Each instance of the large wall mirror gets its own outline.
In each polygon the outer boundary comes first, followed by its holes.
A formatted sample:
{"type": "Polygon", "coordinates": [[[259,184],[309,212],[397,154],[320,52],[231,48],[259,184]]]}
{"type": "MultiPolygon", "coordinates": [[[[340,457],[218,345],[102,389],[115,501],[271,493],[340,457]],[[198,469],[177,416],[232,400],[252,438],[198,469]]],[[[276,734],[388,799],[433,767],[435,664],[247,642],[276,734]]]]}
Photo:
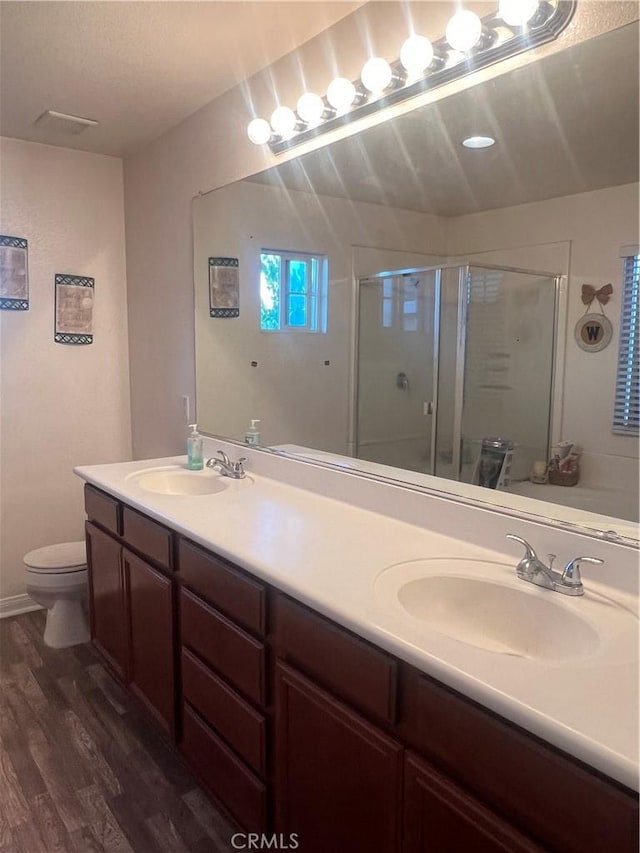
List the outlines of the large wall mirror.
{"type": "Polygon", "coordinates": [[[638,438],[612,433],[622,274],[621,246],[638,243],[638,26],[636,22],[592,39],[198,198],[193,201],[197,398],[198,424],[205,433],[241,440],[252,419],[259,419],[262,446],[580,525],[638,538],[638,438]],[[598,352],[585,352],[574,341],[574,326],[587,309],[581,298],[583,283],[598,289],[611,281],[615,293],[607,305],[587,310],[606,312],[614,328],[612,344],[598,352]],[[533,464],[547,459],[558,441],[569,441],[582,450],[580,482],[570,487],[530,482],[533,464]],[[212,310],[211,285],[226,279],[233,291],[237,259],[238,311],[212,310]],[[467,149],[461,141],[478,133],[496,139],[491,148],[467,149]],[[498,483],[494,459],[512,455],[508,484],[498,483]],[[498,437],[504,444],[492,447],[484,440],[498,437]]]}

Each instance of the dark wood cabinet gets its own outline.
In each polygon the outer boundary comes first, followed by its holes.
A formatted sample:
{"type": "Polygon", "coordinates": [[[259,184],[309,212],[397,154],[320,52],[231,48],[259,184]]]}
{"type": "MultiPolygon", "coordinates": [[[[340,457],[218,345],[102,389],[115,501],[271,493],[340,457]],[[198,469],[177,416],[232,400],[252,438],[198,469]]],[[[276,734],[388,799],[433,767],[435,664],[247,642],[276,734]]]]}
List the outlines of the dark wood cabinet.
{"type": "Polygon", "coordinates": [[[256,636],[263,637],[266,631],[266,589],[264,585],[224,560],[181,538],[178,544],[178,568],[180,582],[186,587],[225,616],[256,636]]]}
{"type": "Polygon", "coordinates": [[[206,788],[235,820],[248,832],[265,833],[269,824],[267,787],[255,774],[251,772],[230,747],[208,723],[186,703],[183,714],[183,732],[181,744],[181,751],[206,788]]]}
{"type": "Polygon", "coordinates": [[[92,640],[111,670],[141,699],[160,728],[176,742],[184,758],[206,788],[247,833],[282,833],[281,838],[296,840],[302,853],[526,853],[537,851],[638,853],[638,795],[302,604],[268,586],[244,570],[177,535],[168,528],[90,485],[85,490],[88,519],[86,526],[92,640]]]}
{"type": "Polygon", "coordinates": [[[287,834],[296,833],[300,849],[306,853],[397,853],[400,849],[401,828],[402,746],[348,707],[284,664],[278,663],[276,667],[276,739],[275,826],[277,832],[287,834]]]}
{"type": "Polygon", "coordinates": [[[397,661],[391,656],[284,595],[278,595],[275,599],[274,635],[277,654],[339,697],[365,714],[386,723],[394,723],[396,714],[397,678],[397,661]]]}
{"type": "Polygon", "coordinates": [[[269,710],[267,706],[267,645],[265,641],[267,591],[265,585],[215,555],[206,552],[184,539],[178,541],[176,573],[179,590],[182,732],[179,742],[180,749],[204,786],[247,832],[264,833],[271,828],[269,746],[269,710]]]}
{"type": "Polygon", "coordinates": [[[180,590],[181,631],[181,644],[190,649],[212,669],[218,673],[249,701],[259,706],[265,705],[265,647],[263,643],[256,640],[216,610],[185,589],[180,590]]]}
{"type": "Polygon", "coordinates": [[[560,850],[564,853],[583,853],[588,850],[608,851],[638,851],[638,800],[621,787],[605,779],[575,759],[555,749],[527,732],[411,667],[405,666],[402,672],[402,700],[403,714],[399,730],[403,743],[424,756],[448,776],[503,814],[529,836],[540,839],[548,849],[560,850]]]}
{"type": "Polygon", "coordinates": [[[467,850],[476,853],[542,853],[543,848],[536,845],[442,774],[419,758],[408,753],[405,764],[404,809],[404,840],[402,853],[460,853],[467,850]]]}
{"type": "Polygon", "coordinates": [[[123,561],[130,625],[129,686],[142,700],[164,731],[173,736],[175,724],[173,584],[171,580],[126,549],[123,549],[123,561]]]}
{"type": "Polygon", "coordinates": [[[90,520],[86,524],[86,535],[89,575],[91,633],[93,643],[102,654],[108,666],[142,701],[163,731],[174,739],[176,718],[175,655],[175,613],[173,580],[155,566],[162,566],[169,572],[173,551],[173,534],[166,528],[90,486],[85,489],[85,507],[90,520]],[[156,565],[147,562],[145,549],[149,551],[148,556],[156,565]],[[135,553],[129,548],[129,544],[140,553],[135,553]],[[122,538],[128,534],[132,542],[122,538]]]}
{"type": "Polygon", "coordinates": [[[120,679],[126,682],[128,673],[128,620],[121,546],[117,541],[90,522],[86,522],[87,562],[88,566],[91,638],[94,644],[102,654],[111,668],[120,679]]]}

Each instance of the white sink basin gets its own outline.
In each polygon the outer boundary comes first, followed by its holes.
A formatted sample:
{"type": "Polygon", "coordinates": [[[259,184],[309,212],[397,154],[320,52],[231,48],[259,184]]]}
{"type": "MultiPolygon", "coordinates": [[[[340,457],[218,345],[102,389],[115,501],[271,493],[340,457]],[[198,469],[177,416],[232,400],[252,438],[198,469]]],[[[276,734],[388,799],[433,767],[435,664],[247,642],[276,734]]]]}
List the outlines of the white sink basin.
{"type": "Polygon", "coordinates": [[[604,644],[617,641],[625,657],[635,648],[627,640],[637,635],[638,619],[633,613],[604,596],[590,595],[570,599],[558,593],[536,587],[516,578],[514,566],[477,560],[440,558],[411,561],[390,566],[378,576],[375,587],[376,597],[417,622],[425,629],[488,652],[538,660],[557,661],[592,657],[603,649],[604,644]]]}
{"type": "Polygon", "coordinates": [[[432,629],[461,641],[489,651],[525,657],[552,659],[563,659],[583,656],[597,650],[599,636],[592,626],[573,613],[542,597],[529,595],[519,589],[482,579],[450,576],[431,576],[408,582],[401,587],[398,593],[399,600],[409,614],[429,625],[432,629]]]}
{"type": "Polygon", "coordinates": [[[150,469],[130,475],[127,479],[134,481],[138,486],[146,491],[158,494],[171,495],[188,495],[192,496],[217,494],[224,491],[232,481],[211,470],[193,471],[177,466],[170,467],[150,469]]]}

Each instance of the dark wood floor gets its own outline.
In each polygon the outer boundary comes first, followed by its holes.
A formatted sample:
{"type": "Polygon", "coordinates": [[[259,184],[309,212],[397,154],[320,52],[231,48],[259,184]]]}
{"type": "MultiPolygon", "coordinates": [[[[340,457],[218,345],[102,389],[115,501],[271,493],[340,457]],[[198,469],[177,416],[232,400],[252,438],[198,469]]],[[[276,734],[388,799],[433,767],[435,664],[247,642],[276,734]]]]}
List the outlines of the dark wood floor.
{"type": "Polygon", "coordinates": [[[0,621],[0,852],[7,853],[155,853],[159,851],[202,853],[227,853],[234,830],[209,802],[186,767],[154,731],[142,709],[110,677],[89,645],[54,651],[43,644],[44,612],[39,611],[0,621]]]}

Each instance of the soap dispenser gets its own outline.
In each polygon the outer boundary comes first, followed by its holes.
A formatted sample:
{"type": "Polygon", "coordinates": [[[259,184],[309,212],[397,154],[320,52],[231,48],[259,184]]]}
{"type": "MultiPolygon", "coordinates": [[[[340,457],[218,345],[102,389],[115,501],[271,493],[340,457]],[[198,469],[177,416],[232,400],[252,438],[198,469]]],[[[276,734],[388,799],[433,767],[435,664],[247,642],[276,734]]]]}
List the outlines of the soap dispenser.
{"type": "Polygon", "coordinates": [[[255,446],[259,445],[260,441],[260,434],[257,428],[257,424],[261,423],[259,419],[252,419],[250,428],[246,431],[244,440],[247,445],[255,446]]]}
{"type": "Polygon", "coordinates": [[[187,441],[187,446],[188,468],[191,470],[202,470],[204,466],[203,459],[203,439],[197,431],[197,424],[192,424],[188,427],[192,430],[187,441]]]}

